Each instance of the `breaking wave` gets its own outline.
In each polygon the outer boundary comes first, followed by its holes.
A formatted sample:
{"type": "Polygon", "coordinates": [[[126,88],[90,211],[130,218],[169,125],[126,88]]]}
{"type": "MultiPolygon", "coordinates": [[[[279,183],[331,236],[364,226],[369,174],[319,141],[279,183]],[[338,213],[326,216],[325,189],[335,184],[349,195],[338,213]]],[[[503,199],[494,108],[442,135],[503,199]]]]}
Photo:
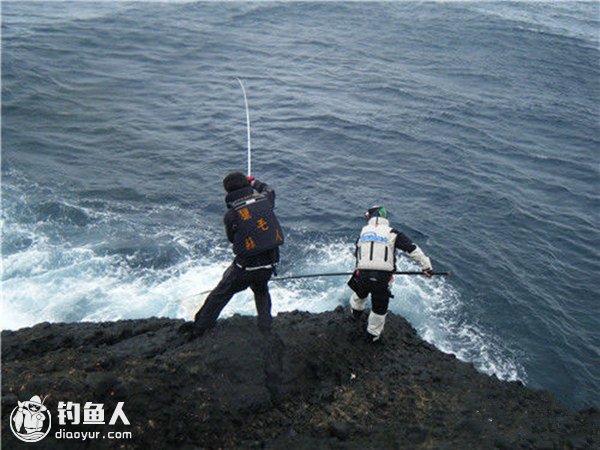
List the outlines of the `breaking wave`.
{"type": "MultiPolygon", "coordinates": [[[[6,190],[3,214],[4,248],[2,288],[3,293],[1,325],[3,329],[16,329],[42,322],[102,321],[160,316],[191,320],[207,295],[201,293],[215,287],[230,261],[230,249],[221,242],[209,251],[196,252],[190,243],[199,237],[179,235],[166,231],[123,245],[114,246],[107,252],[104,240],[76,245],[57,236],[57,227],[93,227],[108,222],[113,226],[118,219],[109,213],[99,213],[59,201],[36,203],[31,196],[20,192],[18,198],[29,205],[30,220],[16,221],[14,215],[25,206],[14,204],[14,187],[6,190]]],[[[511,352],[464,317],[461,298],[448,279],[397,276],[393,289],[395,297],[390,304],[390,310],[406,317],[427,341],[465,361],[471,361],[482,371],[509,380],[525,380],[525,372],[511,352]]],[[[284,260],[280,269],[287,274],[299,274],[350,271],[353,266],[352,241],[292,230],[285,251],[294,255],[291,265],[284,260]]],[[[348,303],[350,294],[345,277],[323,277],[270,283],[274,314],[298,309],[313,312],[322,312],[348,303]]],[[[254,315],[255,310],[252,292],[247,290],[236,295],[223,311],[222,318],[237,314],[254,315]]],[[[413,270],[417,269],[408,258],[400,257],[398,270],[413,270]]]]}

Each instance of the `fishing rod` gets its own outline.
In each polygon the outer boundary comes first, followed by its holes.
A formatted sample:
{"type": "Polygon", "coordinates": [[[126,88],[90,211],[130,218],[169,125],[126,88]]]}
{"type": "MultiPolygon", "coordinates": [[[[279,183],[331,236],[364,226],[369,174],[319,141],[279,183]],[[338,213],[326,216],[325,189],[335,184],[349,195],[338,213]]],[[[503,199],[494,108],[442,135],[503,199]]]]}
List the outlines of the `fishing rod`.
{"type": "MultiPolygon", "coordinates": [[[[237,76],[236,79],[240,85],[243,93],[246,111],[247,127],[247,139],[248,143],[247,154],[247,174],[251,176],[251,133],[249,109],[247,98],[246,91],[242,82],[237,76]]],[[[338,276],[348,276],[353,275],[354,272],[336,272],[334,273],[328,273],[310,274],[296,275],[281,277],[276,277],[270,280],[272,281],[280,281],[297,279],[338,276]]],[[[398,275],[426,275],[421,271],[394,271],[393,274],[398,275]]],[[[450,274],[449,272],[429,272],[428,276],[446,276],[450,274]]],[[[213,290],[207,290],[185,298],[191,298],[209,293],[213,290]]]]}
{"type": "Polygon", "coordinates": [[[247,175],[251,177],[251,132],[250,121],[249,108],[246,93],[246,91],[242,82],[239,78],[236,78],[240,85],[243,92],[244,99],[246,111],[247,131],[247,175]]]}
{"type": "MultiPolygon", "coordinates": [[[[349,276],[354,274],[354,272],[337,272],[333,273],[308,274],[279,277],[272,278],[270,281],[280,281],[296,279],[313,278],[319,277],[340,276],[349,276]]],[[[396,271],[392,273],[395,275],[411,275],[409,276],[421,275],[425,276],[424,272],[420,271],[396,271]]],[[[434,276],[449,276],[451,272],[429,272],[429,275],[434,276]]],[[[207,290],[186,298],[188,298],[203,295],[211,292],[213,290],[207,290]]]]}
{"type": "MultiPolygon", "coordinates": [[[[337,272],[335,273],[329,273],[311,274],[297,275],[281,277],[276,277],[270,280],[273,281],[277,281],[294,279],[311,278],[319,277],[336,276],[349,276],[354,274],[354,272],[337,272]]],[[[425,273],[421,271],[394,271],[393,274],[398,275],[425,275],[425,273]]],[[[429,275],[434,276],[446,276],[450,274],[450,272],[429,272],[429,275]]]]}

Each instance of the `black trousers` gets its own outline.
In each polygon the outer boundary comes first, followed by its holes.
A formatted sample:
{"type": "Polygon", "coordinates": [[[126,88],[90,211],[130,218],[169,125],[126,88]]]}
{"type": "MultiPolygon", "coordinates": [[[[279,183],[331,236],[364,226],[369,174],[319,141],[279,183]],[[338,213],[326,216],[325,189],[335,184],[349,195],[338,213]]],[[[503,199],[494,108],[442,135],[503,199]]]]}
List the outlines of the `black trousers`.
{"type": "Polygon", "coordinates": [[[221,280],[215,289],[211,291],[203,305],[195,316],[195,328],[196,333],[201,334],[208,329],[214,326],[221,312],[233,296],[233,295],[250,287],[254,293],[256,306],[258,317],[258,326],[261,331],[266,332],[270,332],[272,320],[271,313],[271,298],[268,289],[268,282],[272,274],[272,269],[247,270],[239,268],[234,262],[224,273],[221,280]]]}
{"type": "Polygon", "coordinates": [[[389,299],[393,297],[390,291],[389,284],[392,275],[388,272],[378,271],[356,271],[348,283],[348,286],[362,299],[366,298],[371,293],[371,297],[372,311],[377,314],[382,315],[387,314],[389,303],[389,299]]]}

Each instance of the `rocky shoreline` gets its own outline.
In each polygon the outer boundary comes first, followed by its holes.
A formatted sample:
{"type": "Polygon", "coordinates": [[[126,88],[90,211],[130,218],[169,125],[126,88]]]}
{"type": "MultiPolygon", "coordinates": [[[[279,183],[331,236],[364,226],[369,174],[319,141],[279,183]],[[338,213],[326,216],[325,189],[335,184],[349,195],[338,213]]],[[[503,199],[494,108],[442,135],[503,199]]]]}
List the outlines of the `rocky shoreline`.
{"type": "MultiPolygon", "coordinates": [[[[383,345],[371,345],[362,339],[364,324],[352,322],[342,308],[316,315],[297,311],[277,315],[272,336],[260,335],[253,317],[235,316],[222,321],[201,339],[189,341],[177,331],[183,321],[157,318],[100,323],[41,324],[20,331],[2,331],[2,440],[5,448],[18,448],[30,445],[17,440],[9,428],[10,414],[17,403],[35,395],[48,396],[44,404],[54,412],[59,401],[103,403],[108,411],[122,401],[131,425],[114,427],[133,433],[129,440],[60,440],[52,433],[35,445],[40,448],[143,448],[396,449],[447,449],[484,448],[587,449],[600,448],[600,412],[595,408],[574,412],[557,402],[550,393],[532,390],[517,382],[509,383],[477,372],[471,364],[464,363],[424,342],[404,318],[389,314],[383,345]]],[[[69,429],[78,431],[104,429],[93,425],[72,425],[69,429]]]]}

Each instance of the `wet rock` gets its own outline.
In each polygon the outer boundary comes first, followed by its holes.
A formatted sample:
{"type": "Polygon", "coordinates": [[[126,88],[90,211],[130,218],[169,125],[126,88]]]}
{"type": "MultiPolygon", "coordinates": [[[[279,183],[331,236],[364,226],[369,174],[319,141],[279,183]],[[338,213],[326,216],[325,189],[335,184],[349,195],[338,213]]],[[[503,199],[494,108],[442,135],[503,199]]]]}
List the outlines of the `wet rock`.
{"type": "MultiPolygon", "coordinates": [[[[348,312],[342,307],[319,315],[298,311],[277,315],[271,337],[259,334],[254,317],[235,316],[220,322],[200,339],[189,341],[177,333],[183,321],[158,318],[101,323],[39,324],[32,328],[2,332],[2,437],[7,449],[20,445],[8,429],[9,415],[18,400],[27,400],[34,395],[48,396],[45,404],[56,413],[58,401],[103,403],[110,411],[122,400],[135,437],[130,441],[119,441],[117,445],[126,448],[278,448],[287,450],[302,448],[378,449],[399,448],[599,448],[600,413],[594,408],[579,412],[569,411],[547,393],[530,390],[519,383],[506,383],[477,372],[472,366],[443,353],[421,340],[405,319],[388,314],[385,345],[374,346],[363,340],[365,323],[348,321],[348,312]]],[[[50,435],[45,443],[35,444],[40,448],[88,448],[90,443],[58,441],[50,435]]],[[[94,441],[94,448],[115,448],[115,441],[94,441]]]]}
{"type": "Polygon", "coordinates": [[[9,409],[11,410],[16,406],[18,405],[18,398],[15,394],[11,393],[7,393],[9,394],[4,394],[2,397],[2,409],[5,410],[9,409]]]}
{"type": "Polygon", "coordinates": [[[97,373],[91,373],[86,376],[85,382],[90,390],[93,394],[95,398],[104,398],[110,395],[111,391],[118,381],[117,377],[111,373],[106,373],[101,372],[97,373]]]}
{"type": "Polygon", "coordinates": [[[350,433],[350,427],[348,423],[344,422],[338,421],[331,423],[329,427],[329,431],[331,435],[336,437],[341,440],[346,440],[350,433]]]}
{"type": "Polygon", "coordinates": [[[577,450],[582,449],[584,449],[588,447],[588,443],[585,437],[583,436],[574,436],[570,438],[569,438],[567,442],[570,447],[577,450]]]}

